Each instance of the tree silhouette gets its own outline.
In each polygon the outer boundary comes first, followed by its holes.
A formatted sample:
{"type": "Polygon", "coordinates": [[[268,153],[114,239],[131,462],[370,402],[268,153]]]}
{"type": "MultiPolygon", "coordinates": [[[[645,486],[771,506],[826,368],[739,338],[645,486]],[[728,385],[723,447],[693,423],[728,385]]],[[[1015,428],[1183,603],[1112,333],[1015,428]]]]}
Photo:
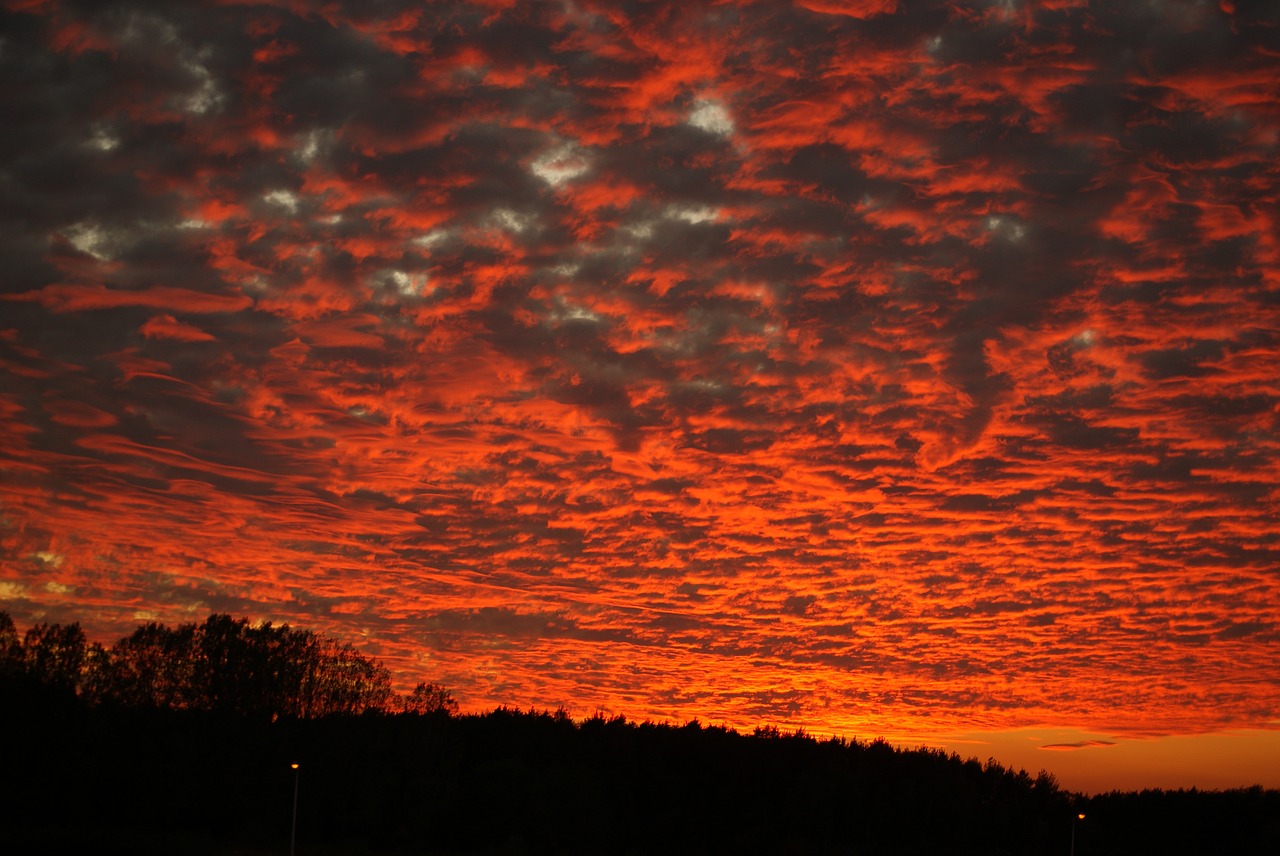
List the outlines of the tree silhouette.
{"type": "Polygon", "coordinates": [[[108,703],[126,707],[182,709],[199,706],[196,691],[197,650],[195,643],[195,625],[182,625],[173,629],[155,622],[139,626],[134,633],[116,643],[91,671],[86,688],[89,700],[96,703],[108,703]]]}
{"type": "Polygon", "coordinates": [[[13,620],[7,612],[0,611],[0,677],[16,674],[21,671],[24,659],[22,649],[13,620]]]}
{"type": "Polygon", "coordinates": [[[349,644],[341,644],[331,640],[322,647],[315,672],[315,715],[350,714],[368,710],[377,711],[390,711],[395,695],[391,688],[390,674],[381,664],[365,656],[349,644]]]}
{"type": "Polygon", "coordinates": [[[84,633],[77,622],[67,625],[42,623],[31,627],[23,637],[22,650],[26,674],[39,686],[48,691],[67,696],[74,696],[79,690],[89,654],[89,647],[84,633]]]}
{"type": "Polygon", "coordinates": [[[404,712],[417,715],[444,714],[453,715],[457,713],[459,708],[458,702],[454,699],[450,691],[441,685],[433,682],[420,682],[409,695],[404,698],[403,703],[404,712]]]}
{"type": "Polygon", "coordinates": [[[445,688],[427,683],[418,698],[399,699],[392,689],[390,673],[380,663],[347,644],[319,636],[312,631],[266,622],[257,625],[225,614],[213,614],[201,624],[183,624],[173,628],[157,622],[146,623],[108,649],[87,642],[79,625],[39,624],[28,630],[20,644],[10,616],[0,612],[0,676],[17,691],[54,693],[66,699],[78,698],[89,705],[131,709],[193,710],[266,719],[282,717],[306,718],[380,711],[457,712],[457,705],[445,688]]]}
{"type": "MultiPolygon", "coordinates": [[[[212,615],[201,625],[185,625],[175,630],[148,631],[146,642],[139,650],[162,658],[169,651],[178,658],[170,670],[150,669],[147,675],[175,681],[173,694],[152,686],[150,698],[171,698],[167,705],[256,717],[312,717],[389,709],[393,698],[388,670],[350,645],[322,638],[310,631],[267,622],[257,625],[223,614],[212,615]]],[[[131,640],[124,640],[112,650],[112,656],[134,654],[131,640]]]]}

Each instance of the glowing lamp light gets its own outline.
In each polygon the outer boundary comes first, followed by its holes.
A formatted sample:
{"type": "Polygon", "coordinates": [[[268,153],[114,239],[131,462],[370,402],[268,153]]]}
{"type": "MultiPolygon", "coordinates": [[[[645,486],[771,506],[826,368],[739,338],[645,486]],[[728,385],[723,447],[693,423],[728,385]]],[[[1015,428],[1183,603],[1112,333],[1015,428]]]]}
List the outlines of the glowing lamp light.
{"type": "Polygon", "coordinates": [[[1074,856],[1075,852],[1075,834],[1076,824],[1079,820],[1083,820],[1086,815],[1082,812],[1077,814],[1076,818],[1072,820],[1071,831],[1071,841],[1070,852],[1071,856],[1074,856]]]}
{"type": "Polygon", "coordinates": [[[295,773],[290,835],[290,856],[294,856],[296,851],[295,847],[296,843],[296,826],[298,795],[298,784],[300,775],[299,771],[299,764],[295,762],[290,764],[291,768],[295,773]]]}

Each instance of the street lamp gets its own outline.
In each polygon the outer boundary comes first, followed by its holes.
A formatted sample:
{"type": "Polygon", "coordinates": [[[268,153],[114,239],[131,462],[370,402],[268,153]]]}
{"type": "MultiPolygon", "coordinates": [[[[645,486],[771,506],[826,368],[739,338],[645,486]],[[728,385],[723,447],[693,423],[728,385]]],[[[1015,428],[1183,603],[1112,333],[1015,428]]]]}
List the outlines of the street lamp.
{"type": "Polygon", "coordinates": [[[290,845],[290,856],[294,856],[295,852],[296,829],[297,804],[298,798],[299,764],[295,762],[290,765],[294,773],[294,789],[290,845]]]}
{"type": "Polygon", "coordinates": [[[1085,813],[1078,813],[1072,821],[1071,838],[1071,847],[1070,852],[1071,856],[1074,856],[1074,848],[1076,824],[1079,820],[1083,820],[1085,817],[1085,813]]]}

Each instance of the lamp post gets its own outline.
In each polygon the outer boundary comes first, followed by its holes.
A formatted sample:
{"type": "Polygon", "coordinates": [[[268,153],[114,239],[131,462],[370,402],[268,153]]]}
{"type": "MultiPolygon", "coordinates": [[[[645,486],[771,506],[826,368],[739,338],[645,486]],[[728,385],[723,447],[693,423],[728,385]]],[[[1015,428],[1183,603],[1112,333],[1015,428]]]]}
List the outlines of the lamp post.
{"type": "Polygon", "coordinates": [[[292,763],[291,767],[294,772],[294,789],[290,844],[290,856],[295,856],[297,803],[298,799],[299,767],[299,763],[292,763]]]}
{"type": "Polygon", "coordinates": [[[1079,813],[1072,819],[1071,838],[1071,843],[1070,856],[1074,856],[1074,848],[1076,825],[1079,820],[1083,820],[1085,817],[1085,813],[1079,813]]]}

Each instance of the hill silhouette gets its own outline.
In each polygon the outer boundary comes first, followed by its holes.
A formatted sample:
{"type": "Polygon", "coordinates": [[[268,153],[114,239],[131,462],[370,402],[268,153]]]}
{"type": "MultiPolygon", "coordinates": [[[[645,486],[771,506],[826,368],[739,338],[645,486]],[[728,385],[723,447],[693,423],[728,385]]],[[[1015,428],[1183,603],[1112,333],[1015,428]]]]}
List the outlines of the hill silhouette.
{"type": "Polygon", "coordinates": [[[1148,791],[1085,797],[1065,791],[1047,773],[1031,774],[935,750],[896,748],[882,741],[822,740],[765,726],[750,734],[699,723],[636,722],[599,715],[576,721],[564,711],[495,710],[461,717],[448,690],[425,681],[407,698],[392,694],[380,663],[313,633],[213,615],[203,625],[146,625],[108,649],[87,642],[78,626],[38,625],[19,638],[8,616],[0,612],[0,683],[7,773],[0,788],[0,848],[7,852],[287,854],[295,779],[298,789],[297,854],[458,854],[1068,854],[1076,814],[1075,854],[1271,853],[1280,839],[1280,792],[1258,788],[1220,792],[1148,791]]]}

